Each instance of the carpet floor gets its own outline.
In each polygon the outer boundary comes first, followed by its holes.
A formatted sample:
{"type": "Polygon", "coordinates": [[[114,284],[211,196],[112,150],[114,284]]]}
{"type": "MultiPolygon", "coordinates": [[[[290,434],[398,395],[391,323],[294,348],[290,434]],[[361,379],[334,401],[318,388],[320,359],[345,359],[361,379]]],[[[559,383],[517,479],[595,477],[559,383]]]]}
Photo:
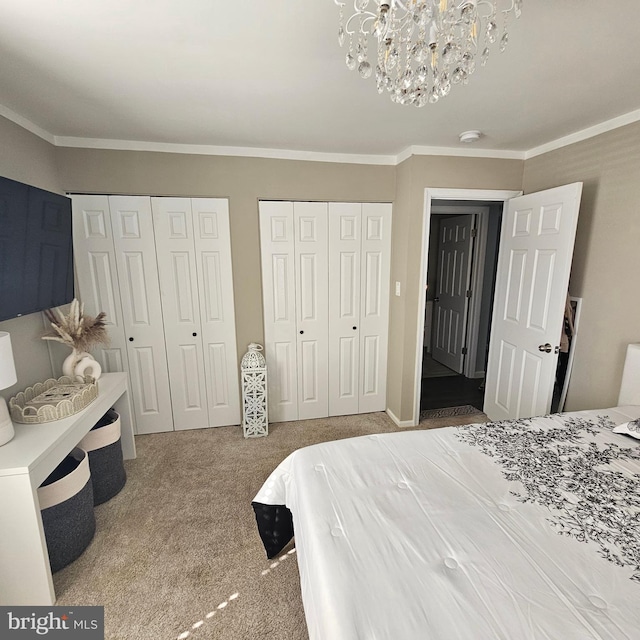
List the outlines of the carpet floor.
{"type": "MultiPolygon", "coordinates": [[[[250,502],[275,466],[296,448],[330,440],[399,430],[384,412],[270,425],[270,436],[245,440],[239,426],[136,436],[137,459],[125,462],[128,480],[122,491],[108,502],[96,507],[97,531],[92,543],[79,559],[53,576],[59,606],[104,605],[106,640],[218,639],[223,640],[307,640],[307,635],[301,599],[294,543],[290,544],[276,560],[268,561],[259,538],[250,502]]],[[[432,419],[420,423],[420,429],[487,421],[484,413],[432,419]]]]}

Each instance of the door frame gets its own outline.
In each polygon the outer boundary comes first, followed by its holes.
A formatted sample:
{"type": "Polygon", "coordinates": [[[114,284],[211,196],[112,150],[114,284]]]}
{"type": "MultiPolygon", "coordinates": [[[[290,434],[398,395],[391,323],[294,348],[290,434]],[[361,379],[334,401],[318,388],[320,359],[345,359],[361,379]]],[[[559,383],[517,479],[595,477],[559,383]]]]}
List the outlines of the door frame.
{"type": "Polygon", "coordinates": [[[451,189],[426,187],[424,191],[423,222],[420,275],[418,286],[417,333],[416,346],[417,350],[414,377],[414,406],[412,426],[419,425],[422,368],[424,341],[424,327],[426,307],[426,290],[431,214],[432,200],[484,201],[501,202],[505,203],[512,198],[523,194],[522,190],[451,189]]]}

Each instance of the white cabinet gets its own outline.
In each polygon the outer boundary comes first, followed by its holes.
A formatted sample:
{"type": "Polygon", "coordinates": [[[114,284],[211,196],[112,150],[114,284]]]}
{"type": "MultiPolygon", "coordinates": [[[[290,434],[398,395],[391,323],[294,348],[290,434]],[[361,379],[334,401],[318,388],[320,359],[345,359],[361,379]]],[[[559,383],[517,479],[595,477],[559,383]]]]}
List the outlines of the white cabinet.
{"type": "Polygon", "coordinates": [[[260,222],[266,357],[269,370],[269,404],[271,421],[284,421],[385,410],[386,402],[386,375],[389,290],[391,204],[282,202],[262,201],[260,205],[260,222]]]}
{"type": "Polygon", "coordinates": [[[144,433],[235,424],[240,423],[240,411],[228,213],[228,201],[223,199],[153,198],[145,196],[80,196],[73,196],[74,226],[74,246],[79,293],[88,313],[106,312],[112,341],[110,349],[97,350],[97,355],[107,371],[125,370],[129,372],[138,433],[144,433]]]}

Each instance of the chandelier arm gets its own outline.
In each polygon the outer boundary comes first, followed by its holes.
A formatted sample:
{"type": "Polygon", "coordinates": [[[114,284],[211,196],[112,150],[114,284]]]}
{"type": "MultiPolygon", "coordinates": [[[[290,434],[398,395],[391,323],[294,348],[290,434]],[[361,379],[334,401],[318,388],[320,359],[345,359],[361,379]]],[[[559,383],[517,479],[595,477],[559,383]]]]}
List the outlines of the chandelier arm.
{"type": "Polygon", "coordinates": [[[410,12],[404,4],[402,0],[392,0],[392,4],[398,5],[401,9],[408,13],[410,12]]]}
{"type": "Polygon", "coordinates": [[[489,0],[478,0],[477,5],[477,7],[481,6],[481,5],[490,7],[491,8],[493,7],[493,3],[489,0]]]}
{"type": "Polygon", "coordinates": [[[371,35],[371,30],[367,31],[361,28],[364,24],[376,19],[377,15],[367,11],[363,11],[354,14],[349,17],[346,21],[344,26],[345,32],[350,36],[354,34],[358,31],[360,31],[365,35],[371,35]],[[356,29],[349,27],[350,23],[357,18],[361,19],[360,28],[356,29]],[[364,18],[361,16],[366,16],[364,18]]]}

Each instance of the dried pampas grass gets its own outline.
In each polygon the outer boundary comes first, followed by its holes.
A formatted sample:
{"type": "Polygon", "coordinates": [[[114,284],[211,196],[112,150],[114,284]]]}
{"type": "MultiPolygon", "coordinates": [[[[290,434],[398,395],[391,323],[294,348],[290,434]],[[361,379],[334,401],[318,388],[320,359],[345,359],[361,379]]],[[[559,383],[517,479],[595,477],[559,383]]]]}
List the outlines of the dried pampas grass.
{"type": "Polygon", "coordinates": [[[44,312],[55,332],[44,336],[43,340],[53,340],[64,344],[78,351],[88,352],[97,344],[109,344],[109,337],[105,322],[106,314],[102,311],[94,318],[84,315],[83,304],[74,298],[71,304],[68,315],[63,315],[58,309],[48,310],[44,312]]]}

